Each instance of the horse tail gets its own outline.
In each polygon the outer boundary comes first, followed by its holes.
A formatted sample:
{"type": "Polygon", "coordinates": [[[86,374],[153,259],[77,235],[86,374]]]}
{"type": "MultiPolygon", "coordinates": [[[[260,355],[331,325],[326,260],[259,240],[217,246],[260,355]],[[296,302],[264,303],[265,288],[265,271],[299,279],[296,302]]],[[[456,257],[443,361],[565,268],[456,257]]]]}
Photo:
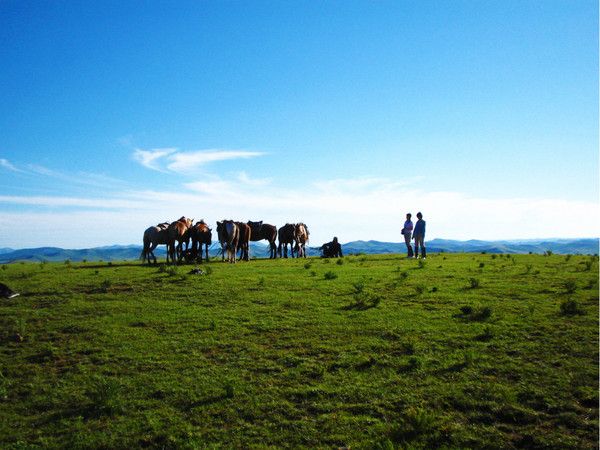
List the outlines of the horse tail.
{"type": "Polygon", "coordinates": [[[146,259],[149,249],[149,244],[150,244],[149,240],[146,235],[147,234],[144,234],[143,241],[143,248],[140,255],[139,259],[143,261],[146,259]]]}

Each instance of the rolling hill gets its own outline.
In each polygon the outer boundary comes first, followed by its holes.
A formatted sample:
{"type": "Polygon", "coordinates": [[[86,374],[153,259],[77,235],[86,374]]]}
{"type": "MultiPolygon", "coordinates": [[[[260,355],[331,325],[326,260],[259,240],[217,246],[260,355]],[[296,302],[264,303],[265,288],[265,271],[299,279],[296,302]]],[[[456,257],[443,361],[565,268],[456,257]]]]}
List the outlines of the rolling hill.
{"type": "MultiPolygon", "coordinates": [[[[587,239],[553,239],[488,241],[476,240],[460,241],[456,240],[436,239],[426,242],[427,249],[430,253],[435,252],[457,253],[464,252],[488,253],[541,254],[548,251],[559,254],[598,254],[599,238],[589,238],[587,239]]],[[[0,248],[0,263],[9,263],[17,261],[62,261],[66,260],[77,261],[116,261],[137,259],[142,249],[140,245],[113,245],[84,249],[64,249],[56,247],[47,247],[20,249],[0,248]]],[[[346,243],[341,246],[345,255],[362,253],[367,254],[376,254],[405,253],[406,248],[404,243],[394,242],[383,242],[374,240],[364,241],[359,240],[346,243]]],[[[251,243],[250,254],[258,258],[268,257],[267,245],[260,243],[251,243]]],[[[320,256],[319,247],[310,247],[307,252],[309,256],[320,256]]],[[[219,245],[213,244],[209,254],[213,257],[219,256],[219,245]]],[[[165,246],[160,246],[155,252],[157,257],[164,258],[165,252],[165,246]]]]}

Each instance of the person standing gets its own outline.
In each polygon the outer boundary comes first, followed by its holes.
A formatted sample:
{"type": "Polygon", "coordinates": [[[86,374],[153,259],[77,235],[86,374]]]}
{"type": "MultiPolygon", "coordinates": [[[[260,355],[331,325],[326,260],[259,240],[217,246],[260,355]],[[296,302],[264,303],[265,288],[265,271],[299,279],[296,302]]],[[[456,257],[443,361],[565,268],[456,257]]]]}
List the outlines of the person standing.
{"type": "Polygon", "coordinates": [[[406,220],[402,229],[401,233],[404,237],[407,248],[407,258],[413,258],[413,252],[411,244],[411,237],[413,229],[413,223],[410,218],[412,217],[411,213],[406,213],[406,220]]]}
{"type": "Polygon", "coordinates": [[[421,212],[417,212],[417,217],[418,219],[414,227],[413,239],[415,240],[414,247],[415,247],[414,252],[415,258],[418,258],[419,250],[420,245],[422,258],[425,259],[426,257],[426,249],[424,245],[425,232],[426,228],[426,222],[421,218],[423,217],[421,212]]]}

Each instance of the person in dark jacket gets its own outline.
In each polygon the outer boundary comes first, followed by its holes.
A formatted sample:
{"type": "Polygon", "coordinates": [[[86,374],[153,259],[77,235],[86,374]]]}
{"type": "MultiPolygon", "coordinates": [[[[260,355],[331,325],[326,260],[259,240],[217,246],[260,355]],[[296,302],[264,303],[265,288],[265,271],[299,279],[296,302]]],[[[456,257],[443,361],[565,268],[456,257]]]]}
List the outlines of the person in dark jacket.
{"type": "Polygon", "coordinates": [[[323,244],[321,248],[322,256],[327,258],[334,257],[343,257],[341,245],[338,242],[338,238],[334,236],[333,241],[323,244]]]}
{"type": "Polygon", "coordinates": [[[415,258],[418,258],[419,250],[420,245],[422,258],[425,259],[426,257],[426,249],[424,245],[425,232],[426,228],[426,222],[422,218],[422,213],[418,211],[417,216],[418,219],[414,227],[413,236],[414,242],[415,240],[414,247],[415,247],[414,252],[415,258]]]}

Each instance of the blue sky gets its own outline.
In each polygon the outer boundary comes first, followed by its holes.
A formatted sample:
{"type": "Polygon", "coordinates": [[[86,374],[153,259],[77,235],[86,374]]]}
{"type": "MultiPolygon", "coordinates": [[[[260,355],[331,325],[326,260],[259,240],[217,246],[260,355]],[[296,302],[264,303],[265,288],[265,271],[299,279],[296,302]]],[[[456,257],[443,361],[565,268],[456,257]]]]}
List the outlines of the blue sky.
{"type": "Polygon", "coordinates": [[[44,245],[74,247],[139,242],[146,226],[183,215],[213,222],[222,218],[261,219],[276,224],[302,220],[310,225],[313,246],[337,235],[343,243],[355,239],[401,241],[400,226],[405,212],[422,210],[428,222],[428,238],[487,239],[597,236],[598,224],[598,2],[546,1],[382,2],[230,2],[0,2],[0,245],[17,248],[44,245]]]}

